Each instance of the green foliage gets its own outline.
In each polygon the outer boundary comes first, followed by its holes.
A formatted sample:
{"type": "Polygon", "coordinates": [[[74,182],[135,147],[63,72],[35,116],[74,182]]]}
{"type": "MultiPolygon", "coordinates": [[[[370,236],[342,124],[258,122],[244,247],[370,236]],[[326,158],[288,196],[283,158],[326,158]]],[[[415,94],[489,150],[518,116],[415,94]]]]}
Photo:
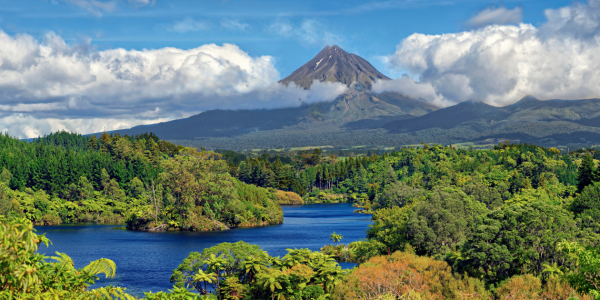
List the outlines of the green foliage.
{"type": "Polygon", "coordinates": [[[413,210],[415,203],[407,206],[386,208],[375,211],[372,218],[374,223],[369,228],[367,232],[367,238],[370,239],[375,240],[385,245],[387,252],[392,252],[403,249],[408,240],[408,222],[413,210]]]}
{"type": "Polygon", "coordinates": [[[134,299],[125,293],[123,289],[110,287],[93,290],[87,288],[98,279],[97,274],[103,273],[108,277],[115,277],[116,267],[113,261],[103,258],[93,262],[81,269],[76,269],[70,257],[63,253],[57,253],[58,257],[49,257],[57,262],[47,262],[44,255],[36,253],[39,245],[43,243],[47,246],[51,242],[44,236],[36,235],[31,221],[21,218],[9,220],[0,216],[0,238],[3,242],[0,246],[0,299],[7,299],[134,299]]]}
{"type": "Polygon", "coordinates": [[[421,201],[415,206],[407,225],[407,233],[410,239],[410,243],[415,247],[418,253],[440,256],[451,250],[455,250],[467,240],[471,239],[476,217],[487,213],[487,208],[480,202],[475,201],[457,188],[445,188],[435,192],[427,197],[426,201],[421,201]]]}
{"type": "Polygon", "coordinates": [[[272,192],[257,187],[244,185],[230,176],[227,167],[218,154],[211,152],[199,152],[163,141],[151,133],[133,137],[103,134],[99,138],[61,132],[28,142],[20,141],[4,135],[0,136],[0,190],[0,215],[25,217],[38,225],[46,225],[79,222],[128,223],[129,229],[150,230],[221,230],[229,227],[270,225],[282,222],[282,212],[272,192]]]}
{"type": "Polygon", "coordinates": [[[339,266],[331,257],[305,249],[288,249],[288,253],[283,258],[271,257],[255,245],[251,245],[240,241],[234,244],[224,243],[205,249],[202,253],[192,252],[174,272],[170,280],[177,287],[191,286],[204,296],[214,292],[222,299],[264,299],[271,298],[302,299],[324,299],[327,295],[341,279],[344,273],[339,266]]]}
{"type": "Polygon", "coordinates": [[[600,299],[600,247],[581,246],[581,244],[573,242],[564,242],[559,244],[559,248],[577,267],[576,269],[569,272],[565,276],[571,285],[580,291],[585,293],[589,293],[597,299],[600,299]]]}
{"type": "Polygon", "coordinates": [[[600,181],[585,187],[580,195],[574,199],[571,205],[571,210],[580,216],[580,217],[585,218],[587,217],[593,220],[600,220],[600,181]]]}
{"type": "Polygon", "coordinates": [[[595,164],[591,155],[585,155],[583,159],[579,168],[578,175],[578,191],[581,192],[584,188],[592,183],[594,179],[595,164]]]}
{"type": "Polygon", "coordinates": [[[344,237],[340,235],[335,233],[334,231],[330,236],[330,241],[332,241],[336,244],[338,244],[343,238],[344,237]]]}
{"type": "Polygon", "coordinates": [[[562,241],[589,243],[597,243],[598,239],[597,235],[593,234],[588,235],[578,230],[576,222],[568,212],[561,208],[543,203],[533,203],[522,206],[506,206],[501,209],[492,211],[485,215],[478,218],[475,231],[472,238],[465,245],[463,252],[466,258],[462,263],[466,271],[477,277],[483,277],[489,282],[499,282],[517,274],[530,273],[540,277],[544,270],[544,265],[556,263],[560,266],[570,267],[568,263],[558,246],[562,241]]]}

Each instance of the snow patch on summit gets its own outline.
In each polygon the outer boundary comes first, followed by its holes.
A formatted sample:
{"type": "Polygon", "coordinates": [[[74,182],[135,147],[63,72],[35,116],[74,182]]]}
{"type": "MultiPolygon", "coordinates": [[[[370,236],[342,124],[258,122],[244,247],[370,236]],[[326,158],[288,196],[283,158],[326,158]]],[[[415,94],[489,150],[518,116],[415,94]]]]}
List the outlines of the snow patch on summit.
{"type": "Polygon", "coordinates": [[[314,69],[316,70],[318,66],[323,59],[321,59],[321,60],[317,62],[315,68],[314,69]]]}

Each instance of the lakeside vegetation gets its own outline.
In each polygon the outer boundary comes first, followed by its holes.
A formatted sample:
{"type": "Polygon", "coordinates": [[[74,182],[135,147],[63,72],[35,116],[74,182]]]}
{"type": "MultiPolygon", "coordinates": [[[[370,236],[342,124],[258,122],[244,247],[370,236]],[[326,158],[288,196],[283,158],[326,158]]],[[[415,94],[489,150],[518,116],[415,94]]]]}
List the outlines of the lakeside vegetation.
{"type": "Polygon", "coordinates": [[[47,225],[78,222],[127,223],[129,228],[141,230],[220,230],[232,227],[249,227],[282,223],[283,214],[273,191],[242,183],[228,174],[226,165],[217,153],[182,147],[160,140],[154,134],[145,134],[136,137],[102,134],[100,138],[61,132],[27,142],[4,135],[0,136],[0,214],[25,217],[37,225],[47,225]]]}
{"type": "MultiPolygon", "coordinates": [[[[101,137],[96,148],[88,146],[89,142],[50,142],[50,137],[26,143],[3,136],[5,145],[16,145],[0,149],[1,160],[2,214],[27,219],[39,224],[54,217],[63,220],[59,204],[83,207],[99,204],[110,208],[96,216],[118,216],[129,221],[129,228],[149,229],[158,227],[198,230],[223,226],[257,226],[281,217],[278,203],[293,204],[330,201],[326,197],[340,197],[373,214],[373,222],[362,241],[342,245],[343,237],[334,233],[331,238],[335,245],[327,245],[318,252],[294,249],[282,258],[273,258],[256,246],[244,243],[222,244],[193,253],[174,271],[170,281],[176,286],[170,293],[146,294],[147,299],[509,299],[600,299],[600,170],[595,159],[600,153],[591,149],[562,154],[557,149],[525,144],[501,143],[488,150],[459,149],[428,144],[377,155],[343,158],[325,154],[317,149],[251,157],[229,151],[214,152],[171,146],[154,161],[149,149],[135,146],[155,139],[148,135],[143,137],[111,137],[111,144],[129,146],[104,150],[101,137]],[[65,168],[66,179],[40,176],[31,170],[19,173],[18,164],[8,158],[16,152],[29,167],[42,158],[48,161],[68,152],[74,162],[50,163],[62,166],[74,166],[77,160],[96,162],[90,157],[106,157],[98,179],[88,180],[93,199],[82,197],[83,183],[72,198],[59,187],[77,186],[76,175],[94,178],[95,173],[65,168]],[[148,173],[134,171],[123,177],[116,176],[117,164],[125,165],[125,171],[136,158],[148,173]],[[333,259],[361,264],[350,271],[342,271],[333,259]],[[125,159],[118,158],[119,149],[139,149],[125,159]],[[39,186],[40,178],[52,178],[39,186]],[[126,208],[121,212],[114,209],[119,205],[126,208]],[[133,184],[136,177],[142,184],[133,184]],[[45,156],[38,153],[56,153],[45,156]]],[[[72,291],[73,298],[96,299],[89,295],[100,293],[82,287],[72,291]]],[[[25,221],[1,221],[1,228],[18,227],[32,234],[25,221]]],[[[6,255],[29,255],[35,251],[29,242],[27,251],[11,254],[14,249],[3,250],[6,255]]],[[[30,274],[46,263],[28,259],[30,274]]],[[[123,290],[109,289],[113,298],[128,299],[123,290]]],[[[28,296],[31,290],[14,288],[13,292],[28,296]]],[[[71,220],[76,221],[90,212],[81,211],[71,220]]],[[[35,237],[37,245],[44,239],[35,237]]]]}

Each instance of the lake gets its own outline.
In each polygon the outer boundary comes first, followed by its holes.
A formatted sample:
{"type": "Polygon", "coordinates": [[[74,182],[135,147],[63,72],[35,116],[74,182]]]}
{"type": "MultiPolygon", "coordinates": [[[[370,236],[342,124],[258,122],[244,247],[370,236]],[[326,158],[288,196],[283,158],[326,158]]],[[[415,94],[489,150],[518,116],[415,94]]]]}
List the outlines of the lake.
{"type": "MultiPolygon", "coordinates": [[[[169,280],[173,270],[192,252],[200,252],[204,249],[225,242],[236,242],[241,240],[249,243],[258,245],[272,256],[284,256],[289,248],[305,248],[316,250],[330,242],[329,237],[333,231],[343,236],[343,244],[366,238],[365,232],[371,221],[370,215],[352,213],[355,209],[349,204],[319,204],[321,205],[284,206],[284,223],[279,225],[215,232],[137,232],[125,230],[124,225],[110,225],[82,224],[36,227],[38,234],[45,234],[52,242],[49,248],[42,246],[38,252],[53,255],[56,251],[65,253],[73,259],[76,267],[82,267],[91,261],[101,258],[113,259],[117,266],[116,276],[112,279],[101,278],[94,287],[110,285],[126,287],[128,293],[139,296],[148,291],[156,292],[171,289],[172,285],[169,280]]],[[[342,267],[348,268],[354,264],[341,263],[342,267]]]]}

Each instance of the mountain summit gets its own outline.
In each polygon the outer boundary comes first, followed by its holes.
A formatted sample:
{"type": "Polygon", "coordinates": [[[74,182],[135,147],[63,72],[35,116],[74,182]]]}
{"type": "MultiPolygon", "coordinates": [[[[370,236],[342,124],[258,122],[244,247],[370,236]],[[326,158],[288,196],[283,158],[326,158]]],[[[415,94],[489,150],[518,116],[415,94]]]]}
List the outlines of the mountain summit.
{"type": "Polygon", "coordinates": [[[291,81],[308,90],[314,80],[333,82],[340,82],[349,86],[355,82],[362,84],[365,88],[370,88],[372,83],[378,79],[389,80],[389,78],[378,71],[366,60],[359,56],[345,51],[337,45],[327,46],[312,59],[290,75],[278,82],[288,85],[291,81]]]}

